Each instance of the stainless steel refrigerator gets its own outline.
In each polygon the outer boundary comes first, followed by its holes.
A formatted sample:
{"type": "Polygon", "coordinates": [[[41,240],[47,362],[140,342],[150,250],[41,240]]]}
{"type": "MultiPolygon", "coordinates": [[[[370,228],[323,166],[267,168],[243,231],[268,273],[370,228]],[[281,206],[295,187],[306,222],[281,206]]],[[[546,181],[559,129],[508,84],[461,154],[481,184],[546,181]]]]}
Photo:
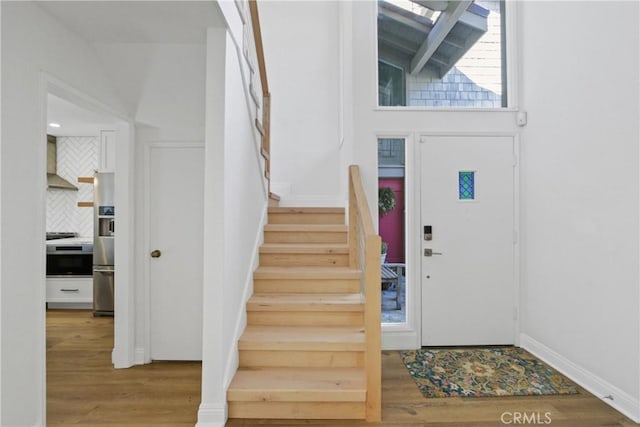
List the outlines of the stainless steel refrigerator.
{"type": "Polygon", "coordinates": [[[114,311],[114,294],[115,290],[114,265],[115,216],[114,197],[114,173],[95,173],[94,178],[94,229],[93,262],[93,316],[112,316],[114,311]]]}

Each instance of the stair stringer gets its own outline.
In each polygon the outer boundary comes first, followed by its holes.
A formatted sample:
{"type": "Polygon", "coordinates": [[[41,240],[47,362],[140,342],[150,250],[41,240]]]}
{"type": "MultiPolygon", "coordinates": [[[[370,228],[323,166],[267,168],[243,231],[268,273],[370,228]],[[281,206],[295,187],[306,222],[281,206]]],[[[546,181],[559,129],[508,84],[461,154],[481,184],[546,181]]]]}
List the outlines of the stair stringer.
{"type": "Polygon", "coordinates": [[[264,235],[263,230],[268,218],[268,203],[265,203],[261,218],[262,227],[255,237],[255,241],[253,247],[253,252],[250,265],[244,283],[244,289],[242,299],[245,309],[238,311],[238,315],[234,322],[233,343],[228,349],[224,374],[224,389],[227,390],[239,366],[239,354],[238,345],[239,339],[246,327],[247,321],[247,314],[246,305],[253,293],[253,272],[257,269],[259,262],[259,251],[264,241],[264,235]]]}

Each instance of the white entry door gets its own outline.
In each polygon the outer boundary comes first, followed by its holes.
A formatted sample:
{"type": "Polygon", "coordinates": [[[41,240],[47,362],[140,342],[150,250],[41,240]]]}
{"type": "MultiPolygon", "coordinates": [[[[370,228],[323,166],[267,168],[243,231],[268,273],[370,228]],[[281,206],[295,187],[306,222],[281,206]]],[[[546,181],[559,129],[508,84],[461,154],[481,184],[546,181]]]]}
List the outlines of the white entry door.
{"type": "Polygon", "coordinates": [[[514,204],[514,139],[510,137],[442,136],[423,136],[421,140],[421,231],[430,231],[432,240],[422,240],[422,265],[421,274],[422,296],[422,346],[513,344],[515,336],[516,302],[514,204]]]}
{"type": "Polygon", "coordinates": [[[156,360],[202,360],[202,341],[203,213],[204,150],[201,144],[160,144],[149,146],[149,217],[149,273],[150,341],[151,359],[156,360]]]}

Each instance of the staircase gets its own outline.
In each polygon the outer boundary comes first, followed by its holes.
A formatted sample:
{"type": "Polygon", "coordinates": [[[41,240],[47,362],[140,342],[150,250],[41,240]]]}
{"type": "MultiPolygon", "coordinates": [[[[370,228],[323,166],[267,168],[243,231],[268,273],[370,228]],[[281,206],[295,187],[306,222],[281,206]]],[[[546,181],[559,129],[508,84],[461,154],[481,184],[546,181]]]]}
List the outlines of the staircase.
{"type": "Polygon", "coordinates": [[[247,304],[247,326],[239,341],[239,368],[227,392],[229,418],[336,419],[371,419],[367,398],[368,392],[364,298],[361,292],[362,271],[351,266],[350,250],[344,208],[289,208],[269,207],[268,222],[264,229],[264,243],[260,249],[260,264],[254,274],[254,293],[247,304]]]}

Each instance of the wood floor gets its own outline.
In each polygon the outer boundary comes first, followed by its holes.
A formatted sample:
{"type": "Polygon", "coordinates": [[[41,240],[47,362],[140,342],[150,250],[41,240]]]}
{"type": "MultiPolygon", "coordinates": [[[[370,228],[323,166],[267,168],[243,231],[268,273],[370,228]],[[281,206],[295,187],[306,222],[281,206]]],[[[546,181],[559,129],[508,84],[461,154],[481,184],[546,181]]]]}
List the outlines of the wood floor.
{"type": "Polygon", "coordinates": [[[194,426],[197,419],[197,412],[201,396],[201,362],[159,362],[126,369],[113,369],[111,362],[111,353],[113,346],[113,317],[93,317],[91,311],[71,310],[48,310],[47,315],[47,426],[79,425],[130,426],[194,426]]]}
{"type": "MultiPolygon", "coordinates": [[[[47,426],[80,425],[95,426],[193,426],[196,422],[200,396],[201,368],[199,363],[163,362],[121,370],[112,369],[111,361],[113,318],[93,318],[89,311],[51,310],[47,314],[47,426]]],[[[514,425],[514,417],[524,416],[543,425],[574,427],[633,426],[637,425],[582,389],[575,396],[424,399],[402,365],[397,351],[383,352],[383,422],[379,424],[353,421],[259,420],[230,420],[226,426],[278,425],[283,426],[309,425],[326,427],[349,426],[386,426],[461,427],[514,425]]]]}

